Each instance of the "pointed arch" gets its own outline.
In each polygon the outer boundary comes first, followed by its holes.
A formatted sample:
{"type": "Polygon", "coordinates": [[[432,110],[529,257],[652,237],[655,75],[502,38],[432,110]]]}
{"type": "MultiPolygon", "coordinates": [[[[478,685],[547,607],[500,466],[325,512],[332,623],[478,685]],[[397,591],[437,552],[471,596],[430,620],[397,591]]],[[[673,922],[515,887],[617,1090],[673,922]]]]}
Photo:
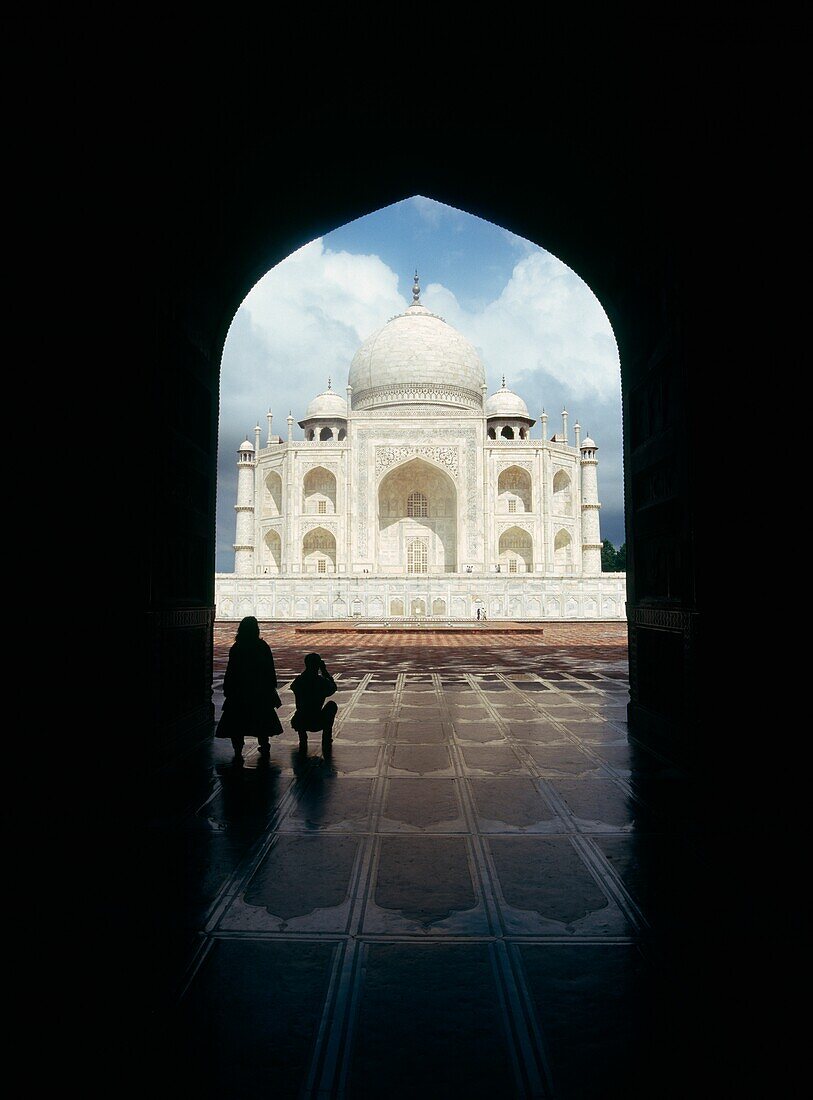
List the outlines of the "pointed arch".
{"type": "Polygon", "coordinates": [[[556,534],[554,541],[554,564],[556,572],[567,572],[571,571],[573,564],[573,547],[571,535],[568,531],[562,528],[556,534]]]}
{"type": "Polygon", "coordinates": [[[282,546],[280,534],[277,530],[272,528],[266,532],[263,542],[263,553],[262,572],[271,575],[279,574],[281,570],[282,550],[282,546]]]}
{"type": "Polygon", "coordinates": [[[278,516],[282,515],[283,488],[280,474],[273,469],[266,476],[264,480],[262,512],[264,516],[278,516]]]}
{"type": "Polygon", "coordinates": [[[376,568],[383,573],[402,573],[416,571],[434,573],[455,571],[457,567],[457,490],[454,479],[438,464],[422,456],[408,459],[388,470],[379,481],[376,550],[376,568]],[[420,538],[426,545],[426,564],[424,570],[422,551],[414,551],[412,566],[409,559],[409,545],[414,538],[420,538]],[[421,560],[414,559],[417,553],[421,560]]]}
{"type": "Polygon", "coordinates": [[[553,480],[553,509],[554,513],[562,515],[572,515],[572,484],[570,475],[565,471],[560,469],[555,474],[553,480]]]}
{"type": "Polygon", "coordinates": [[[303,513],[307,515],[318,514],[335,514],[336,510],[337,490],[337,484],[335,475],[325,467],[317,466],[308,471],[305,475],[302,482],[303,504],[303,513]]]}
{"type": "Polygon", "coordinates": [[[533,499],[532,480],[529,471],[519,466],[513,465],[501,471],[498,477],[498,495],[497,499],[498,513],[518,513],[531,512],[533,508],[533,499]]]}
{"type": "Polygon", "coordinates": [[[302,568],[305,573],[333,573],[336,569],[336,540],[333,533],[322,527],[317,527],[305,533],[302,542],[302,568]]]}
{"type": "Polygon", "coordinates": [[[499,541],[499,559],[501,571],[509,573],[524,573],[532,571],[533,565],[533,541],[530,533],[518,527],[511,527],[501,533],[499,541]]]}

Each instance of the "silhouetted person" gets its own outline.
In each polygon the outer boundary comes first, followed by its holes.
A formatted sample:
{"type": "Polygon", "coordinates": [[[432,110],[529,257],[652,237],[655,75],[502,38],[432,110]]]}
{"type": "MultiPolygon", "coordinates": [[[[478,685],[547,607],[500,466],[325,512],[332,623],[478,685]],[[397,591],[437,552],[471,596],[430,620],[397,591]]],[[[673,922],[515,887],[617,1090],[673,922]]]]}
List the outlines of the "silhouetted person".
{"type": "Polygon", "coordinates": [[[477,610],[477,621],[480,621],[481,617],[481,610],[479,607],[477,610]]]}
{"type": "Polygon", "coordinates": [[[308,745],[307,732],[322,731],[322,750],[325,755],[330,755],[332,744],[332,731],[338,707],[334,701],[324,702],[327,698],[336,692],[337,686],[318,653],[310,653],[304,658],[305,670],[295,678],[291,685],[296,701],[297,707],[290,724],[298,732],[300,753],[306,753],[308,745]]]}
{"type": "Polygon", "coordinates": [[[225,700],[222,714],[215,736],[231,739],[236,759],[241,761],[245,735],[257,737],[261,754],[269,753],[269,737],[282,734],[282,727],[275,710],[282,704],[277,691],[277,679],[271,647],[260,637],[259,623],[255,617],[249,615],[240,622],[234,644],[231,648],[223,684],[225,700]]]}

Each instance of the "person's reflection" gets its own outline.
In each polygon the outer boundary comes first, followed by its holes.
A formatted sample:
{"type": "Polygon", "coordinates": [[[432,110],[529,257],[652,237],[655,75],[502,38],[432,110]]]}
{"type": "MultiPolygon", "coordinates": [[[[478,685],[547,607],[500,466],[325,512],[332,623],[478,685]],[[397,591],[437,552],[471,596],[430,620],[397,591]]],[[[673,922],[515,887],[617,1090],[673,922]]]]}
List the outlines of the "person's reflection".
{"type": "Polygon", "coordinates": [[[220,771],[221,792],[214,802],[215,809],[219,809],[224,823],[231,827],[241,826],[261,828],[270,816],[279,798],[279,783],[281,768],[261,756],[255,766],[238,768],[227,766],[220,771]]]}
{"type": "Polygon", "coordinates": [[[301,751],[294,750],[291,754],[291,762],[295,777],[295,786],[298,802],[298,815],[306,824],[308,828],[319,829],[324,821],[326,807],[330,800],[333,790],[332,780],[337,774],[332,758],[310,757],[304,756],[301,751]]]}

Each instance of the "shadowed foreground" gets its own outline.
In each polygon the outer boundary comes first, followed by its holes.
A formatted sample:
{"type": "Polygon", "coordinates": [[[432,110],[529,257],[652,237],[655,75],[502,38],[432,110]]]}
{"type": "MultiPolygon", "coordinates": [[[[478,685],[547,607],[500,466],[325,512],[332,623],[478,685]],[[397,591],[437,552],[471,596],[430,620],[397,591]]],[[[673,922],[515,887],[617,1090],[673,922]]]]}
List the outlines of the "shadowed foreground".
{"type": "MultiPolygon", "coordinates": [[[[674,1020],[685,992],[674,984],[682,922],[681,877],[698,844],[687,782],[679,769],[628,741],[624,624],[558,624],[540,638],[464,640],[422,635],[415,645],[395,637],[307,635],[265,624],[279,675],[284,735],[273,740],[268,764],[248,740],[243,768],[232,766],[230,744],[208,740],[165,774],[166,804],[156,805],[142,855],[164,900],[160,924],[153,929],[160,1032],[185,1094],[240,1098],[297,1096],[400,1097],[554,1096],[567,1098],[663,1096],[676,1081],[674,1020]],[[332,760],[296,758],[289,684],[305,651],[317,648],[340,686],[332,760]]],[[[232,638],[233,623],[216,627],[216,700],[232,638]]]]}

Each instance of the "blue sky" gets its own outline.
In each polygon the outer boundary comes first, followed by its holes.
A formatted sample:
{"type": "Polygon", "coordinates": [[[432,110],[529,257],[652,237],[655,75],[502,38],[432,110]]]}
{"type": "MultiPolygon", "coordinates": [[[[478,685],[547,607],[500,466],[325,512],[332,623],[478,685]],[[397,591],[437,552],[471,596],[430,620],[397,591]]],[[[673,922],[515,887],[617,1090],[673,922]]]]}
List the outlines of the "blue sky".
{"type": "MultiPolygon", "coordinates": [[[[571,430],[576,418],[598,443],[602,535],[617,545],[624,541],[620,378],[617,349],[609,321],[594,294],[578,275],[545,250],[493,224],[418,195],[361,218],[303,246],[259,280],[236,313],[223,351],[218,479],[217,570],[232,571],[237,447],[259,418],[265,441],[267,409],[273,409],[275,433],[285,437],[288,410],[299,421],[310,398],[325,389],[330,374],[334,388],[343,394],[352,355],[366,337],[409,304],[414,268],[420,271],[423,303],[463,333],[475,345],[484,362],[490,393],[499,386],[503,372],[537,419],[544,405],[549,415],[548,435],[559,429],[563,404],[569,409],[571,430]]],[[[541,435],[538,422],[531,435],[541,435]]]]}

